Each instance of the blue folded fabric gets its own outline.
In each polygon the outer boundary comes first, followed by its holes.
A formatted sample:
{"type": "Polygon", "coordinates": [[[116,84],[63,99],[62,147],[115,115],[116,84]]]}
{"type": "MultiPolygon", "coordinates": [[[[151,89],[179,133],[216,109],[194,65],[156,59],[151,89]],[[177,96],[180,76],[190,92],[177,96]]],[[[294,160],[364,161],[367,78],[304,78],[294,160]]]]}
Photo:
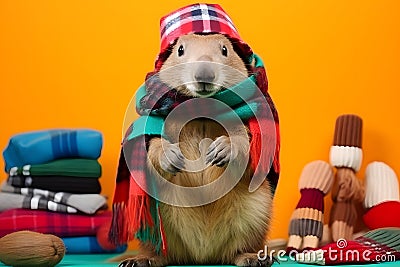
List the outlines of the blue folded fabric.
{"type": "Polygon", "coordinates": [[[100,157],[102,146],[102,134],[98,131],[87,129],[78,129],[74,130],[64,129],[55,129],[53,130],[49,130],[29,132],[16,135],[11,138],[7,147],[3,152],[3,156],[5,161],[5,168],[7,172],[13,167],[20,167],[29,164],[42,164],[56,159],[65,158],[81,158],[96,159],[100,157]]]}
{"type": "Polygon", "coordinates": [[[98,242],[96,236],[83,236],[81,237],[66,237],[62,238],[66,248],[66,253],[69,254],[87,254],[110,253],[122,253],[126,251],[128,245],[124,245],[120,246],[113,250],[106,250],[101,247],[98,242]]]}

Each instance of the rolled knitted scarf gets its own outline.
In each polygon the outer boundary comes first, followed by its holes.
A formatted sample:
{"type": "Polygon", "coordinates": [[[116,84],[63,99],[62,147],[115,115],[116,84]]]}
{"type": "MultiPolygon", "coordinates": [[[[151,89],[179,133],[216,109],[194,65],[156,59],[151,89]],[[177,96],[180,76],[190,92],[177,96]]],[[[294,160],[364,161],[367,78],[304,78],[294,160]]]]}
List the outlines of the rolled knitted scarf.
{"type": "MultiPolygon", "coordinates": [[[[127,131],[120,157],[113,206],[113,220],[110,232],[110,240],[117,244],[125,243],[135,237],[142,241],[149,241],[154,244],[158,252],[166,250],[166,240],[163,234],[162,219],[159,213],[158,200],[148,195],[143,189],[148,189],[152,186],[145,169],[147,157],[146,147],[150,139],[155,136],[161,136],[167,139],[163,131],[163,126],[166,116],[177,106],[193,98],[181,94],[176,90],[169,87],[158,79],[157,71],[147,74],[145,85],[138,89],[136,97],[137,112],[141,115],[131,126],[127,131]]],[[[247,57],[250,62],[254,60],[255,64],[249,77],[231,88],[220,91],[211,97],[230,106],[230,110],[217,111],[221,120],[228,119],[233,116],[238,116],[249,129],[251,138],[250,143],[250,163],[256,175],[262,175],[268,179],[274,194],[279,176],[279,125],[277,112],[267,91],[268,87],[265,70],[261,59],[249,50],[247,57]],[[275,136],[274,144],[271,144],[270,136],[275,136]]],[[[186,105],[187,109],[182,113],[201,114],[202,107],[205,113],[213,107],[197,105],[196,106],[186,105]]],[[[211,111],[214,115],[216,110],[211,111]]]]}

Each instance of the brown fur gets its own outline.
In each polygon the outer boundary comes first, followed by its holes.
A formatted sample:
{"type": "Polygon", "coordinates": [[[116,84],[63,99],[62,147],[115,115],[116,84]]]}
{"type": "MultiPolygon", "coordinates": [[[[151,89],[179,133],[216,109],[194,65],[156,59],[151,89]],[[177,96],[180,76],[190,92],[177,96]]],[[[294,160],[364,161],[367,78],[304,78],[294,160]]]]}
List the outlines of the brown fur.
{"type": "Polygon", "coordinates": [[[219,34],[207,35],[188,34],[180,37],[174,47],[171,54],[167,60],[162,66],[160,74],[160,78],[172,87],[179,89],[182,94],[194,95],[188,88],[193,80],[193,68],[197,67],[196,62],[213,62],[207,67],[214,69],[217,74],[215,84],[219,85],[219,90],[222,86],[227,88],[243,80],[247,75],[247,70],[242,60],[236,53],[233,48],[232,43],[224,36],[219,34]],[[185,54],[179,58],[178,54],[178,50],[181,45],[185,49],[185,54]],[[221,53],[221,46],[227,47],[227,57],[224,57],[221,53]],[[185,63],[191,63],[186,66],[185,63]]]}
{"type": "MultiPolygon", "coordinates": [[[[160,206],[168,247],[168,251],[166,257],[156,255],[153,247],[148,244],[142,244],[139,254],[126,262],[135,262],[140,266],[159,266],[169,264],[235,264],[241,266],[266,266],[272,264],[258,261],[256,254],[259,250],[263,249],[271,221],[272,199],[269,183],[265,181],[255,192],[251,193],[247,189],[253,172],[246,160],[249,152],[248,131],[243,125],[235,127],[232,134],[228,139],[226,130],[216,122],[206,119],[195,119],[184,125],[180,133],[177,126],[179,122],[172,121],[166,126],[166,133],[171,139],[171,144],[166,140],[159,138],[154,138],[150,141],[148,153],[148,166],[153,172],[157,172],[166,179],[175,184],[190,187],[205,185],[219,178],[226,168],[212,165],[199,172],[188,172],[184,171],[170,172],[163,169],[160,164],[166,151],[171,147],[173,143],[177,143],[183,155],[188,159],[192,160],[202,158],[207,147],[201,147],[200,142],[205,138],[211,138],[215,143],[218,138],[219,142],[228,147],[232,144],[232,151],[235,155],[230,162],[236,167],[245,166],[245,172],[238,184],[228,193],[216,201],[206,205],[195,207],[180,207],[164,204],[160,206]]],[[[237,73],[247,74],[246,68],[239,56],[235,53],[229,40],[221,35],[187,35],[179,38],[173,49],[172,53],[163,66],[162,70],[167,70],[183,61],[188,62],[196,61],[200,58],[228,65],[235,69],[236,73],[224,73],[226,80],[223,86],[230,86],[242,80],[237,73]],[[185,47],[186,58],[178,58],[176,50],[183,43],[185,47]],[[225,59],[220,53],[221,43],[228,47],[228,55],[225,59]]],[[[179,80],[180,73],[168,72],[160,73],[160,78],[165,82],[179,89],[182,93],[189,94],[193,93],[181,84],[186,81],[179,80]]],[[[166,192],[172,197],[179,198],[174,192],[166,192]]],[[[232,175],[231,172],[223,175],[232,175]]],[[[191,70],[184,70],[190,73],[191,70]]]]}

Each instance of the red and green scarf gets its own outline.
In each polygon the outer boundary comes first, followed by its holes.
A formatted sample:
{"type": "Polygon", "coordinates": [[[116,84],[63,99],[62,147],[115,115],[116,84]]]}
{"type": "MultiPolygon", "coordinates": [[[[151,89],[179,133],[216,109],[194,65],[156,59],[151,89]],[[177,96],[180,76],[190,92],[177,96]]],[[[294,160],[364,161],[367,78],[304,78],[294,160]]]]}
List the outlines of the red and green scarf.
{"type": "MultiPolygon", "coordinates": [[[[113,218],[109,236],[111,241],[117,244],[122,244],[135,238],[145,242],[150,242],[155,245],[157,252],[166,252],[166,238],[164,234],[158,200],[150,196],[143,190],[151,186],[151,180],[147,174],[146,166],[147,156],[147,148],[149,140],[154,137],[169,138],[163,134],[163,124],[166,117],[177,106],[193,98],[179,93],[178,91],[169,87],[159,79],[157,74],[166,58],[166,56],[161,53],[156,63],[156,70],[147,75],[145,84],[139,89],[136,95],[136,110],[140,116],[129,128],[124,139],[120,156],[113,205],[113,218]]],[[[265,70],[261,59],[248,49],[245,58],[250,62],[255,61],[254,68],[248,64],[250,76],[240,83],[230,88],[224,89],[211,97],[223,102],[230,107],[230,111],[220,112],[220,119],[229,119],[234,112],[250,130],[250,163],[256,175],[262,175],[268,180],[274,193],[279,177],[279,152],[280,146],[278,114],[268,92],[268,84],[265,70]],[[272,143],[271,136],[275,137],[272,143]]],[[[187,114],[200,114],[199,109],[210,109],[210,106],[193,105],[185,105],[187,114]]]]}

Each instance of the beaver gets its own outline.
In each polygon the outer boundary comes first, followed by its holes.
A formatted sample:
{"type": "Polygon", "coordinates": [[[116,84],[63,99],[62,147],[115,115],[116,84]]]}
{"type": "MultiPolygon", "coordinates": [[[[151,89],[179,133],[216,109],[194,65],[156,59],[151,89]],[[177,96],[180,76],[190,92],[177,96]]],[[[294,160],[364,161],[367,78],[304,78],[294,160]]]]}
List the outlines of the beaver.
{"type": "Polygon", "coordinates": [[[140,240],[140,251],[132,257],[123,256],[120,266],[162,266],[174,264],[194,265],[233,264],[239,266],[270,266],[274,261],[264,249],[272,218],[272,201],[279,176],[279,124],[277,112],[268,92],[268,83],[262,61],[240,37],[232,21],[218,4],[193,4],[174,11],[160,20],[161,48],[155,63],[155,70],[147,74],[144,86],[140,87],[136,95],[136,111],[141,115],[129,128],[123,143],[118,170],[113,205],[113,221],[109,237],[118,244],[136,237],[140,240]]]}
{"type": "MultiPolygon", "coordinates": [[[[249,184],[254,171],[248,163],[249,151],[249,129],[243,124],[234,126],[229,136],[224,127],[214,120],[206,118],[195,118],[179,129],[180,122],[172,118],[165,125],[165,132],[169,140],[155,136],[149,141],[147,162],[149,170],[157,173],[167,180],[180,186],[191,187],[207,185],[222,176],[228,163],[232,163],[234,167],[229,171],[235,172],[235,167],[244,167],[244,172],[237,185],[228,193],[214,202],[195,207],[180,207],[160,202],[160,208],[165,234],[168,241],[168,251],[166,255],[158,255],[151,243],[141,243],[139,254],[122,262],[120,266],[162,266],[170,264],[234,264],[238,266],[269,266],[274,261],[268,257],[261,259],[256,253],[264,247],[266,237],[270,227],[272,212],[272,195],[269,181],[265,180],[257,190],[249,193],[249,184]],[[196,172],[184,170],[188,160],[200,159],[204,160],[206,167],[196,172]],[[204,146],[203,140],[212,140],[204,146]]],[[[160,80],[184,95],[196,98],[207,98],[238,83],[249,75],[249,68],[235,50],[231,41],[224,34],[187,34],[178,38],[163,65],[159,74],[160,80]]]]}

